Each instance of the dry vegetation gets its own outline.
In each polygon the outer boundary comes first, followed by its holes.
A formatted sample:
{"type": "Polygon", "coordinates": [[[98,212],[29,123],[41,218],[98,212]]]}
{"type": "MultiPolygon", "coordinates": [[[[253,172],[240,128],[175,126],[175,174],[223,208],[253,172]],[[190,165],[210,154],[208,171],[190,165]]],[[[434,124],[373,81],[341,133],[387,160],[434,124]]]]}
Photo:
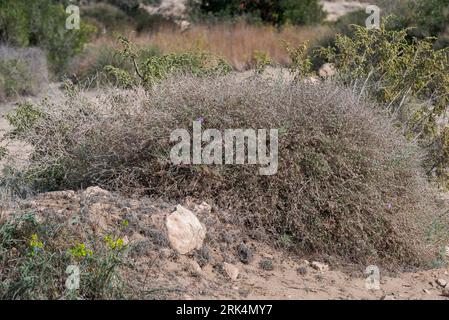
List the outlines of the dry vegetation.
{"type": "Polygon", "coordinates": [[[331,33],[330,29],[326,27],[298,27],[296,26],[284,27],[278,30],[274,27],[266,26],[255,26],[244,23],[232,24],[224,23],[210,26],[204,25],[197,25],[184,32],[173,32],[173,30],[162,30],[148,36],[148,40],[143,39],[143,43],[147,42],[155,45],[165,51],[188,51],[197,49],[206,50],[223,57],[232,64],[235,69],[240,70],[248,68],[251,64],[255,52],[259,51],[267,54],[273,62],[282,65],[286,65],[291,62],[285,48],[285,42],[295,46],[307,41],[314,42],[331,33]]]}
{"type": "MultiPolygon", "coordinates": [[[[271,26],[256,26],[241,22],[236,24],[224,23],[209,25],[195,25],[185,31],[172,27],[166,27],[154,32],[143,34],[128,33],[127,37],[140,48],[146,48],[151,47],[156,48],[165,53],[178,52],[185,52],[203,50],[224,58],[237,70],[245,70],[252,66],[254,54],[259,51],[265,53],[275,64],[286,65],[291,62],[286,49],[286,43],[296,46],[306,41],[313,43],[333,32],[327,27],[300,27],[296,26],[284,27],[279,30],[271,26]]],[[[96,61],[101,48],[117,49],[117,38],[106,36],[98,39],[90,45],[89,54],[79,62],[82,68],[96,61]]]]}
{"type": "Polygon", "coordinates": [[[231,77],[202,79],[187,77],[165,81],[148,92],[139,90],[125,91],[112,90],[94,99],[76,93],[60,103],[46,103],[37,107],[23,106],[14,120],[17,128],[13,135],[35,147],[29,165],[15,178],[16,188],[42,191],[72,189],[96,185],[111,189],[134,192],[139,191],[172,199],[182,199],[189,196],[210,201],[235,213],[235,222],[253,230],[261,228],[274,241],[282,237],[290,239],[297,250],[335,255],[352,262],[407,266],[425,265],[434,261],[444,242],[445,228],[434,228],[445,224],[433,199],[434,195],[421,169],[418,149],[395,130],[387,116],[374,111],[370,105],[358,99],[348,90],[330,83],[318,85],[275,83],[265,80],[254,80],[241,83],[231,77]],[[169,140],[170,132],[178,128],[190,129],[193,120],[204,117],[204,127],[221,129],[232,128],[280,128],[279,172],[272,176],[260,176],[256,166],[174,166],[168,161],[172,144],[169,140]]]}
{"type": "MultiPolygon", "coordinates": [[[[233,286],[222,265],[239,259],[243,264],[269,272],[277,269],[276,259],[307,257],[361,269],[373,264],[390,271],[446,266],[449,255],[449,218],[446,205],[432,182],[449,188],[448,60],[446,11],[436,15],[432,8],[443,8],[449,0],[375,1],[388,13],[405,12],[399,17],[392,17],[377,30],[348,27],[352,22],[364,23],[365,11],[352,12],[333,23],[322,23],[323,12],[315,12],[319,20],[293,25],[287,16],[301,18],[302,10],[273,12],[262,20],[257,1],[239,9],[239,2],[232,12],[203,13],[189,26],[168,16],[141,9],[138,1],[113,0],[81,6],[85,18],[79,33],[50,29],[65,19],[64,7],[48,0],[45,7],[35,0],[30,7],[25,0],[8,0],[1,4],[0,25],[0,44],[0,103],[44,92],[51,78],[59,95],[18,103],[15,110],[5,115],[9,131],[0,140],[0,299],[106,299],[166,297],[153,288],[152,274],[168,286],[189,277],[198,278],[208,265],[213,278],[196,283],[233,286]],[[260,176],[258,165],[175,165],[169,160],[173,145],[169,135],[177,128],[192,130],[192,122],[200,118],[204,129],[279,128],[279,167],[276,175],[260,176]],[[183,203],[208,227],[203,248],[182,256],[169,244],[165,219],[175,205],[183,203]],[[83,271],[83,287],[71,292],[64,284],[68,264],[77,264],[83,271]],[[259,247],[259,264],[241,260],[241,245],[259,247]],[[315,71],[326,61],[329,77],[315,71]],[[41,8],[42,19],[33,19],[33,8],[41,8]],[[260,254],[261,250],[274,253],[268,258],[260,254]],[[428,34],[438,37],[438,41],[427,39],[428,34]]],[[[293,278],[305,277],[297,264],[293,278]]],[[[334,8],[347,12],[341,2],[334,8]]]]}

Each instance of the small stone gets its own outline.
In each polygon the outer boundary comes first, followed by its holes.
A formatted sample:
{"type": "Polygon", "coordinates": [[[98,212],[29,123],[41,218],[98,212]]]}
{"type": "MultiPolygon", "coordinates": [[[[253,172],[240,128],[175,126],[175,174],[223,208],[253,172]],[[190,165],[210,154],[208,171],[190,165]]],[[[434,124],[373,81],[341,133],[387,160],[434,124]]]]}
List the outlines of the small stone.
{"type": "Polygon", "coordinates": [[[76,200],[77,198],[76,192],[71,190],[68,190],[64,191],[56,191],[45,193],[43,197],[45,198],[57,200],[61,199],[72,200],[76,200]]]}
{"type": "Polygon", "coordinates": [[[318,77],[314,76],[307,78],[303,81],[308,84],[312,84],[312,85],[320,83],[321,81],[318,77]]]}
{"type": "Polygon", "coordinates": [[[110,195],[111,193],[108,191],[101,188],[97,186],[93,186],[95,187],[89,187],[81,194],[85,197],[88,198],[97,196],[98,197],[106,197],[110,195]]]}
{"type": "Polygon", "coordinates": [[[447,283],[447,281],[443,279],[437,279],[436,282],[439,286],[444,287],[442,288],[446,287],[447,283]]]}
{"type": "Polygon", "coordinates": [[[310,266],[310,262],[308,260],[304,259],[302,260],[300,260],[300,265],[303,266],[307,266],[305,267],[310,266]]]}
{"type": "Polygon", "coordinates": [[[202,247],[206,234],[206,230],[195,215],[189,210],[178,204],[176,211],[167,216],[166,221],[166,225],[168,232],[168,237],[172,247],[181,254],[187,254],[195,249],[199,249],[202,247]]]}
{"type": "Polygon", "coordinates": [[[224,262],[223,264],[224,270],[230,279],[234,281],[236,280],[239,274],[239,270],[238,269],[235,265],[228,263],[224,262]]]}
{"type": "Polygon", "coordinates": [[[200,266],[196,261],[192,260],[191,262],[190,260],[190,268],[193,273],[200,274],[202,273],[202,270],[200,266]]]}
{"type": "Polygon", "coordinates": [[[430,294],[430,291],[427,289],[423,289],[423,292],[427,294],[430,294]]]}
{"type": "Polygon", "coordinates": [[[312,267],[312,268],[318,271],[324,272],[329,270],[329,266],[326,264],[314,261],[309,265],[312,267]]]}
{"type": "Polygon", "coordinates": [[[162,258],[167,259],[171,257],[172,255],[172,250],[168,248],[162,248],[164,249],[160,249],[159,251],[162,258]]]}
{"type": "Polygon", "coordinates": [[[319,70],[319,76],[323,78],[329,78],[335,75],[336,71],[335,66],[331,63],[326,63],[322,65],[322,66],[319,70]]]}
{"type": "Polygon", "coordinates": [[[445,254],[448,259],[449,257],[449,246],[446,246],[445,249],[445,254]]]}
{"type": "Polygon", "coordinates": [[[212,208],[208,203],[204,202],[200,203],[202,204],[196,206],[195,210],[201,213],[211,213],[212,208]]]}

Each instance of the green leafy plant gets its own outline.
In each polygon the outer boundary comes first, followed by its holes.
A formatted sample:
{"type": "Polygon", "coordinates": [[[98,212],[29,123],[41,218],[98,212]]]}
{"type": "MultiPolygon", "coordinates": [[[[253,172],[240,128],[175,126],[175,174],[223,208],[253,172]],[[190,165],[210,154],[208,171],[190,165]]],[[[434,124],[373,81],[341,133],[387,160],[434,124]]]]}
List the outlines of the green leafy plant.
{"type": "Polygon", "coordinates": [[[253,59],[254,70],[257,75],[263,74],[266,69],[272,62],[268,54],[264,52],[260,51],[255,51],[253,54],[253,59]]]}
{"type": "Polygon", "coordinates": [[[397,30],[409,28],[408,32],[411,37],[415,37],[420,39],[424,39],[428,37],[434,37],[436,40],[433,47],[437,49],[449,46],[449,0],[431,0],[397,1],[382,0],[380,4],[385,10],[385,15],[394,15],[390,22],[388,27],[393,30],[397,30]]]}
{"type": "Polygon", "coordinates": [[[29,67],[26,62],[15,59],[7,60],[0,61],[0,101],[5,100],[8,98],[29,94],[33,91],[32,84],[32,79],[30,73],[29,67]]]}
{"type": "Polygon", "coordinates": [[[90,246],[95,248],[95,251],[91,249],[82,241],[64,251],[64,247],[70,246],[71,239],[76,239],[78,235],[69,233],[68,226],[50,222],[48,219],[38,222],[35,214],[20,212],[0,223],[0,276],[0,299],[92,299],[123,298],[121,279],[118,273],[118,268],[124,264],[123,258],[126,248],[120,238],[110,242],[97,238],[91,240],[90,246]],[[80,285],[78,290],[66,288],[64,284],[68,276],[66,270],[69,265],[76,266],[80,271],[80,285]]]}
{"type": "Polygon", "coordinates": [[[90,35],[95,32],[95,28],[81,21],[79,29],[70,30],[66,29],[66,18],[68,17],[62,4],[56,4],[50,0],[5,0],[0,2],[0,41],[17,46],[37,46],[46,50],[49,60],[52,64],[54,71],[61,72],[65,69],[70,58],[81,52],[85,44],[89,39],[90,35]]]}
{"type": "Polygon", "coordinates": [[[369,93],[385,106],[391,114],[396,116],[403,126],[406,135],[411,139],[419,139],[429,152],[426,166],[428,173],[435,173],[442,178],[444,185],[448,176],[449,160],[446,138],[447,127],[440,128],[438,124],[439,119],[445,114],[449,101],[449,49],[434,50],[432,39],[417,40],[409,41],[407,29],[397,31],[389,30],[384,22],[380,29],[369,30],[360,26],[354,26],[354,32],[352,36],[338,35],[334,47],[330,47],[320,50],[320,54],[328,61],[334,63],[338,71],[339,77],[343,83],[357,86],[362,93],[369,93]]]}
{"type": "Polygon", "coordinates": [[[118,37],[123,49],[119,52],[120,56],[132,63],[135,72],[131,72],[112,66],[107,66],[105,69],[115,76],[120,86],[127,88],[132,87],[138,84],[148,88],[171,75],[178,74],[190,74],[196,76],[200,76],[223,75],[229,73],[232,69],[230,65],[223,59],[215,56],[206,52],[200,51],[181,53],[175,53],[151,56],[145,59],[141,59],[141,51],[137,50],[134,44],[124,37],[118,37]]]}
{"type": "Polygon", "coordinates": [[[12,126],[14,126],[14,130],[10,132],[9,136],[11,137],[17,134],[23,133],[31,127],[42,115],[41,111],[37,107],[31,103],[27,101],[22,103],[12,112],[7,113],[5,117],[12,126]]]}
{"type": "Polygon", "coordinates": [[[69,249],[69,252],[72,257],[76,259],[80,259],[92,256],[93,254],[93,250],[89,249],[87,249],[85,244],[84,243],[80,243],[76,245],[73,248],[69,249]]]}
{"type": "Polygon", "coordinates": [[[312,68],[312,62],[309,55],[308,48],[308,44],[304,43],[296,47],[292,47],[290,44],[286,43],[286,50],[291,60],[291,64],[289,66],[290,73],[294,76],[294,81],[297,82],[302,80],[312,75],[313,75],[312,68]]]}

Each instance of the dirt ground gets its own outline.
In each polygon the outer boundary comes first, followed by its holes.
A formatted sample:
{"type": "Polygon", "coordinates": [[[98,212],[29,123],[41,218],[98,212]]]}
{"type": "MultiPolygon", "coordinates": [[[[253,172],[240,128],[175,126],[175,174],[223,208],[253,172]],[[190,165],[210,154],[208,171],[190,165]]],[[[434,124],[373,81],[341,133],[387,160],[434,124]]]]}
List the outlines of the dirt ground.
{"type": "MultiPolygon", "coordinates": [[[[232,213],[224,212],[213,206],[208,206],[195,199],[185,199],[180,204],[194,213],[206,230],[206,237],[200,249],[181,254],[176,250],[167,233],[166,220],[178,203],[146,198],[129,198],[94,187],[80,192],[67,191],[42,194],[33,199],[27,199],[20,206],[36,213],[40,221],[50,221],[64,224],[68,221],[83,221],[70,229],[70,233],[103,235],[113,233],[125,218],[130,223],[119,231],[129,248],[126,259],[127,263],[120,272],[136,299],[231,299],[235,300],[256,299],[325,299],[392,300],[415,299],[443,300],[449,298],[443,295],[443,285],[449,281],[449,269],[443,268],[414,272],[388,272],[380,268],[379,288],[371,289],[366,284],[365,266],[344,264],[333,258],[303,256],[291,253],[281,246],[273,244],[232,224],[232,213]],[[226,265],[231,265],[236,274],[227,272],[226,265]]],[[[3,218],[9,213],[3,212],[3,218]]]]}

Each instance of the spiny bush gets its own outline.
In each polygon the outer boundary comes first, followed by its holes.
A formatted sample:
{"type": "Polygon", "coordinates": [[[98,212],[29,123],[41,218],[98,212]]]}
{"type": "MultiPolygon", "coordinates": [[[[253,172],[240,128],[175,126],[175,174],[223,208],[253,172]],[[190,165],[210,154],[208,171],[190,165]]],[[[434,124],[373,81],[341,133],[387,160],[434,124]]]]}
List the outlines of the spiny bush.
{"type": "Polygon", "coordinates": [[[123,294],[118,269],[124,262],[123,257],[126,248],[121,240],[108,236],[103,239],[92,237],[87,244],[78,242],[78,234],[72,225],[58,221],[53,217],[39,222],[34,213],[17,212],[5,220],[0,221],[0,299],[96,299],[123,298],[123,294]],[[79,276],[80,282],[79,289],[69,289],[66,284],[70,276],[79,276]],[[78,270],[68,269],[71,265],[76,266],[78,270]],[[79,270],[79,275],[69,274],[79,270]]]}
{"type": "Polygon", "coordinates": [[[354,32],[352,36],[337,35],[335,46],[321,50],[321,54],[330,62],[334,63],[339,72],[339,79],[346,84],[354,84],[363,92],[368,92],[382,104],[391,114],[396,116],[401,124],[406,135],[411,139],[419,139],[428,151],[428,158],[426,162],[426,168],[429,173],[435,173],[445,185],[449,186],[448,182],[449,162],[446,137],[449,129],[447,125],[439,126],[439,122],[445,115],[449,102],[449,49],[433,50],[433,43],[431,39],[409,41],[407,30],[392,31],[387,29],[386,25],[382,24],[381,28],[370,30],[360,26],[354,26],[354,32]]]}
{"type": "Polygon", "coordinates": [[[14,137],[32,145],[34,151],[21,177],[36,190],[70,189],[95,185],[123,191],[143,191],[151,195],[179,199],[189,196],[214,202],[222,209],[235,213],[235,222],[251,229],[265,230],[275,244],[282,238],[291,239],[291,248],[305,252],[335,255],[352,262],[382,264],[388,266],[424,265],[433,259],[449,233],[433,226],[448,225],[442,219],[420,165],[419,149],[395,130],[387,115],[355,96],[350,90],[327,83],[315,85],[272,82],[255,78],[251,81],[239,82],[232,77],[216,78],[177,77],[152,86],[149,90],[111,91],[93,99],[78,93],[55,105],[47,101],[36,107],[42,115],[28,123],[25,130],[16,131],[14,137]],[[173,165],[170,160],[170,153],[174,143],[170,142],[171,131],[182,128],[191,132],[192,122],[201,118],[203,129],[279,128],[279,165],[277,174],[266,176],[259,175],[259,165],[173,165]]]}
{"type": "Polygon", "coordinates": [[[35,48],[17,49],[5,46],[0,46],[0,102],[22,95],[36,94],[48,84],[48,75],[46,58],[44,53],[40,50],[35,48]]]}

